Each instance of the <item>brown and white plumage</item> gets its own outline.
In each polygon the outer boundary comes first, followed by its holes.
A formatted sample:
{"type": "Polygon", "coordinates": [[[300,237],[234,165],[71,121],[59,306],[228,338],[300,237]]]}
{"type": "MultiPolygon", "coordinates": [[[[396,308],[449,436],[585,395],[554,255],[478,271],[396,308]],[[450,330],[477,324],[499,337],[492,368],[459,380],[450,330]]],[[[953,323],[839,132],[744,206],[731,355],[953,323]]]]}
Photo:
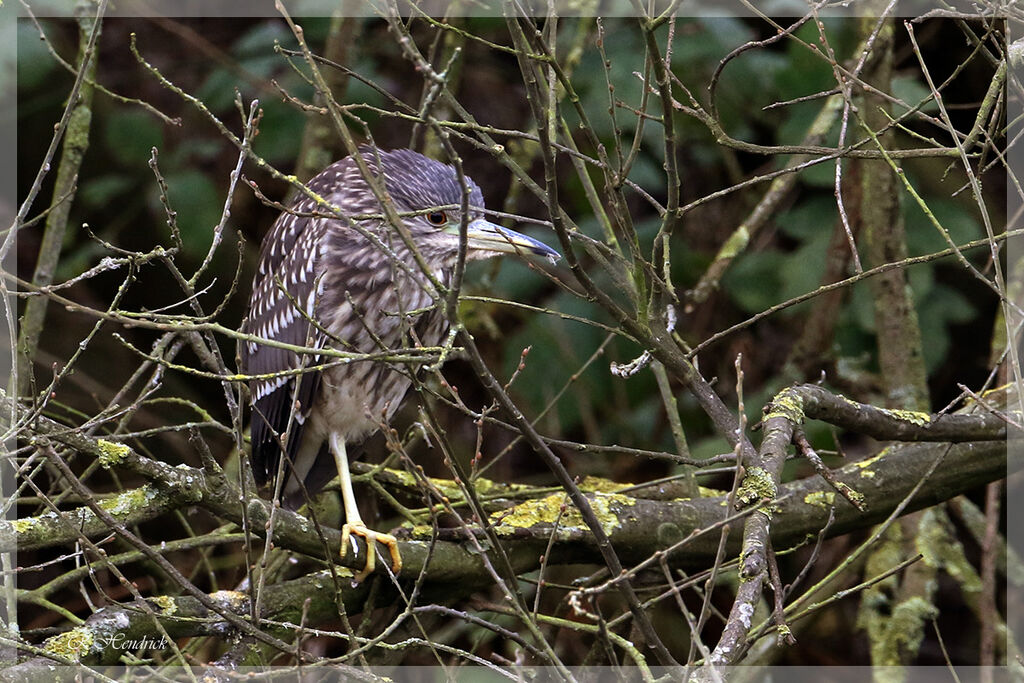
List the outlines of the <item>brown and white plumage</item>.
{"type": "MultiPolygon", "coordinates": [[[[279,218],[263,240],[250,306],[242,331],[256,337],[314,349],[329,347],[364,354],[440,344],[449,326],[436,303],[434,288],[396,229],[384,219],[381,203],[351,156],[331,165],[308,183],[309,189],[337,208],[348,220],[331,216],[329,210],[304,194],[279,218]]],[[[251,462],[259,486],[275,482],[280,469],[286,478],[281,484],[285,505],[295,508],[333,477],[335,467],[347,479],[346,445],[357,444],[393,416],[411,383],[406,368],[380,361],[330,362],[338,360],[246,340],[240,347],[241,370],[252,377],[251,462]]],[[[454,168],[409,150],[384,151],[365,148],[360,152],[374,176],[381,179],[397,213],[421,212],[402,219],[423,262],[438,281],[449,285],[458,254],[460,211],[436,208],[461,204],[463,187],[454,168]]],[[[468,258],[483,258],[505,252],[558,256],[555,252],[536,240],[487,222],[482,216],[483,200],[479,187],[466,177],[469,190],[468,258]]],[[[346,500],[347,511],[359,517],[353,501],[346,500]]]]}

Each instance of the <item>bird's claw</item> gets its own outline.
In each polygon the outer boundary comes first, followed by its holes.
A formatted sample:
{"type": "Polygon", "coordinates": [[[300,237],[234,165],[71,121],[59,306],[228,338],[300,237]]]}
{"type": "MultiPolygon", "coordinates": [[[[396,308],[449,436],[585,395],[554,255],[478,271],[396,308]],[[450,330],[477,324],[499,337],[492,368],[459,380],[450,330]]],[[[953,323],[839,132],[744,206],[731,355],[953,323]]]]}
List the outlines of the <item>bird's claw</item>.
{"type": "Polygon", "coordinates": [[[361,582],[374,571],[376,564],[376,551],[375,544],[379,542],[388,547],[392,563],[392,570],[396,574],[402,569],[402,562],[397,543],[397,539],[392,535],[372,530],[361,523],[352,524],[346,523],[341,528],[342,535],[340,553],[340,557],[344,558],[347,553],[350,537],[352,533],[365,539],[367,547],[367,559],[363,569],[354,575],[353,582],[357,584],[361,582]]]}

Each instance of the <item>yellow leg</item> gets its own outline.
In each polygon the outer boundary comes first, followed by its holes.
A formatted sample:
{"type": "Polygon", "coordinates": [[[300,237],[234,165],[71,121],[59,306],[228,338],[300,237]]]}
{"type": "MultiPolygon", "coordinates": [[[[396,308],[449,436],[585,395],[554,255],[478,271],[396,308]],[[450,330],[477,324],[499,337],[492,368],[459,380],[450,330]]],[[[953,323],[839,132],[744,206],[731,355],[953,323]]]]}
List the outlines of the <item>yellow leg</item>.
{"type": "Polygon", "coordinates": [[[380,542],[388,547],[392,563],[392,569],[396,574],[401,570],[402,562],[395,537],[389,534],[374,531],[366,527],[361,518],[352,488],[351,476],[348,465],[345,441],[338,435],[332,433],[330,439],[331,450],[334,456],[339,477],[345,512],[345,522],[341,530],[342,534],[340,556],[345,558],[351,533],[363,537],[367,545],[367,559],[363,570],[357,573],[353,580],[357,583],[361,582],[374,571],[376,559],[375,543],[380,542]]]}

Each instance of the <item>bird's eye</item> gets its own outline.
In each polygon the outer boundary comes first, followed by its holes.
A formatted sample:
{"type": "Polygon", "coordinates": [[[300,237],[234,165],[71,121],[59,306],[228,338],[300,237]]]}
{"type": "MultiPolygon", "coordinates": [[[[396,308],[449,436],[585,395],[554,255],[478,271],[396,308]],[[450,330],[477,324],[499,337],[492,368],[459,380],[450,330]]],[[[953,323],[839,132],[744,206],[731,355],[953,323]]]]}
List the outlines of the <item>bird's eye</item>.
{"type": "Polygon", "coordinates": [[[448,221],[448,217],[445,211],[433,211],[426,216],[429,223],[435,226],[440,226],[445,225],[448,221]]]}

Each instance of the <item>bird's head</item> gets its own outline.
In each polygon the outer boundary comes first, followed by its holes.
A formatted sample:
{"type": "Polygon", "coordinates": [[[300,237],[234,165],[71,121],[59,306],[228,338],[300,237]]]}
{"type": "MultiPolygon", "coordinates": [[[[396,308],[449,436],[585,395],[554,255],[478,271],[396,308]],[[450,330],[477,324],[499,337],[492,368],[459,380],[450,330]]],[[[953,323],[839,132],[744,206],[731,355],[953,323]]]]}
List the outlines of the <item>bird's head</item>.
{"type": "MultiPolygon", "coordinates": [[[[425,256],[434,256],[452,265],[458,254],[462,213],[458,207],[462,204],[463,188],[455,168],[408,149],[388,151],[364,147],[359,151],[371,170],[384,180],[388,192],[417,246],[425,256]]],[[[557,252],[538,240],[488,221],[484,215],[484,204],[481,189],[467,175],[464,179],[470,190],[467,230],[467,259],[480,259],[506,253],[542,256],[554,261],[560,257],[557,252]]]]}

